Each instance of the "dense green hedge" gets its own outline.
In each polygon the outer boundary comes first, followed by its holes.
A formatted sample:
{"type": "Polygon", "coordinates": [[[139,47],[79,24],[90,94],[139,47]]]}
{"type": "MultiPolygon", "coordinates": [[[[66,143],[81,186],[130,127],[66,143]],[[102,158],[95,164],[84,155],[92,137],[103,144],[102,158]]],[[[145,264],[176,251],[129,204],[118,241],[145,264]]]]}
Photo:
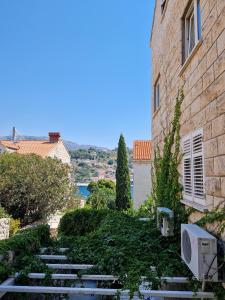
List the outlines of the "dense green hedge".
{"type": "Polygon", "coordinates": [[[100,225],[102,220],[109,214],[112,212],[109,210],[104,209],[100,210],[94,209],[89,209],[83,208],[85,209],[80,209],[68,212],[62,218],[60,222],[59,229],[59,233],[60,235],[71,236],[81,236],[96,230],[100,225]]]}
{"type": "Polygon", "coordinates": [[[16,255],[20,255],[21,253],[22,252],[28,254],[28,253],[32,253],[36,251],[43,245],[48,245],[50,241],[50,237],[49,226],[47,225],[38,225],[38,226],[31,228],[23,230],[18,233],[9,239],[0,241],[0,255],[4,255],[7,251],[13,251],[16,255]]]}
{"type": "Polygon", "coordinates": [[[160,284],[158,277],[163,275],[168,276],[185,276],[190,274],[188,270],[181,260],[179,255],[180,251],[180,234],[178,233],[173,237],[168,238],[162,237],[156,226],[156,222],[152,219],[147,222],[141,222],[137,216],[133,216],[127,213],[116,211],[110,211],[81,210],[67,214],[62,221],[61,226],[61,246],[70,248],[67,254],[71,263],[83,263],[92,264],[97,267],[93,270],[88,270],[88,273],[93,272],[99,274],[111,274],[119,277],[119,281],[124,289],[128,289],[132,292],[137,291],[141,282],[141,277],[146,276],[148,281],[153,283],[153,288],[158,288],[160,284]],[[152,271],[150,266],[155,266],[156,270],[152,271]],[[87,234],[87,227],[90,232],[87,234]],[[80,231],[82,235],[78,236],[80,231]],[[64,227],[62,228],[62,222],[64,227]]]}
{"type": "Polygon", "coordinates": [[[48,225],[38,225],[38,226],[20,231],[15,235],[9,239],[0,241],[0,253],[3,257],[0,263],[0,283],[4,280],[11,274],[16,271],[18,271],[27,264],[30,263],[25,261],[29,255],[32,259],[33,254],[39,252],[40,247],[50,245],[51,243],[49,227],[48,225]],[[9,251],[11,251],[13,255],[9,255],[9,251]],[[21,263],[22,259],[24,261],[21,263]]]}

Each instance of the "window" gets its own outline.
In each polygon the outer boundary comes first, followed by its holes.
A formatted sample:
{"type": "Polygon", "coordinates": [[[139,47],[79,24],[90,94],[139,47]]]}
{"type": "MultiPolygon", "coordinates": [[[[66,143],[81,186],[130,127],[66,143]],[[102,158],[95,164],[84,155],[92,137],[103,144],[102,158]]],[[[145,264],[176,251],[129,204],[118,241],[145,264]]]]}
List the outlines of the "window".
{"type": "Polygon", "coordinates": [[[190,5],[185,12],[183,20],[184,20],[183,26],[184,40],[184,62],[192,52],[195,46],[196,46],[198,42],[201,38],[201,19],[200,4],[200,0],[192,0],[190,5]]]}
{"type": "Polygon", "coordinates": [[[185,200],[191,201],[201,205],[205,205],[204,182],[204,169],[203,146],[203,132],[201,128],[193,133],[184,138],[182,143],[183,147],[183,192],[185,200]]]}
{"type": "Polygon", "coordinates": [[[165,10],[166,6],[167,2],[166,4],[167,0],[161,0],[161,13],[163,14],[165,10]]]}
{"type": "Polygon", "coordinates": [[[159,108],[160,104],[160,89],[159,78],[158,78],[154,86],[154,111],[155,111],[159,108]]]}

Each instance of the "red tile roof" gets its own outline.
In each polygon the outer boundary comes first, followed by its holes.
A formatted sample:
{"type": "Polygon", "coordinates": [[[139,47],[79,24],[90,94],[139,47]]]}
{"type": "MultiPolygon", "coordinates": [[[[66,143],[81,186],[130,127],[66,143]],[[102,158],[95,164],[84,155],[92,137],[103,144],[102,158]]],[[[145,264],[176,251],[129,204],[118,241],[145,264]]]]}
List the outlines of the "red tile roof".
{"type": "Polygon", "coordinates": [[[44,157],[48,155],[49,153],[58,143],[51,143],[45,140],[41,141],[18,141],[15,143],[11,141],[1,140],[0,143],[5,147],[13,150],[20,154],[35,154],[44,157]]]}
{"type": "Polygon", "coordinates": [[[152,144],[150,140],[136,140],[135,142],[134,140],[133,151],[133,159],[136,160],[142,160],[144,161],[153,159],[152,158],[152,144]]]}

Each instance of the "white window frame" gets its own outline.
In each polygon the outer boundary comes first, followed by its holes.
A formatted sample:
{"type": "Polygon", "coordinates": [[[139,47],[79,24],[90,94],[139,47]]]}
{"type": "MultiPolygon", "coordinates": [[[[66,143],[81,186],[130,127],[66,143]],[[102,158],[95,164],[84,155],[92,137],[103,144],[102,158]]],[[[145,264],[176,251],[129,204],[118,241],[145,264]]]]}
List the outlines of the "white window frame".
{"type": "Polygon", "coordinates": [[[160,77],[158,77],[154,85],[154,111],[156,111],[160,106],[160,77]]]}
{"type": "Polygon", "coordinates": [[[184,137],[182,140],[183,155],[183,159],[182,163],[183,167],[183,199],[189,201],[187,202],[198,204],[202,206],[206,206],[205,191],[204,182],[205,184],[204,167],[204,158],[203,129],[201,128],[184,137]],[[197,176],[199,175],[194,173],[194,161],[196,157],[201,157],[202,161],[202,176],[203,174],[202,182],[202,195],[200,196],[196,196],[195,182],[194,181],[197,176]],[[190,160],[190,170],[191,168],[190,177],[190,193],[186,192],[188,189],[187,182],[185,182],[186,178],[185,165],[185,161],[188,161],[186,160],[190,160]],[[193,142],[195,137],[199,136],[200,134],[202,138],[201,150],[195,153],[193,147],[193,142]],[[187,146],[189,141],[190,145],[190,151],[185,153],[185,145],[187,146]]]}
{"type": "Polygon", "coordinates": [[[184,42],[185,49],[184,54],[185,52],[185,60],[189,57],[199,41],[201,40],[201,23],[200,8],[200,4],[199,0],[192,0],[192,1],[184,17],[184,32],[185,44],[184,42]],[[191,23],[190,21],[193,16],[194,20],[194,45],[192,49],[190,49],[190,42],[191,40],[190,35],[191,31],[190,29],[191,23]]]}

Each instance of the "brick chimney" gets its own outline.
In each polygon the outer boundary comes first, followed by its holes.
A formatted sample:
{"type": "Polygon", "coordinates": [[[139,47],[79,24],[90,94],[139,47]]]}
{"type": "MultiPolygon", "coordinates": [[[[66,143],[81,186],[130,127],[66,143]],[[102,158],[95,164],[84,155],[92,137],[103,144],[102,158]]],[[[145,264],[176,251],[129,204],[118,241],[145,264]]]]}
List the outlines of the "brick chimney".
{"type": "Polygon", "coordinates": [[[49,132],[49,142],[52,143],[56,143],[60,141],[60,136],[61,136],[59,132],[49,132]]]}

